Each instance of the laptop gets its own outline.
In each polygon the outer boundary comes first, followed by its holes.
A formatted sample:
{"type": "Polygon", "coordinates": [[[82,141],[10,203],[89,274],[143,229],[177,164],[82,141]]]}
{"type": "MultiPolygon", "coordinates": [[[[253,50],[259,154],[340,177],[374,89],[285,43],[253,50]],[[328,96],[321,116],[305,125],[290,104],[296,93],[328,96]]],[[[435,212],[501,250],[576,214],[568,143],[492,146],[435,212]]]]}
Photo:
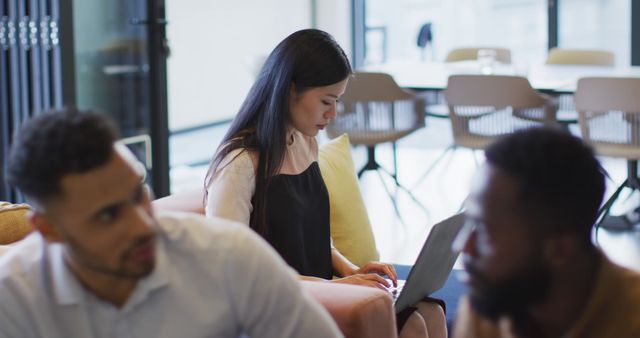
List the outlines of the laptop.
{"type": "Polygon", "coordinates": [[[434,225],[427,238],[419,255],[406,280],[398,280],[398,286],[389,289],[394,299],[395,312],[398,313],[406,308],[419,302],[425,296],[429,295],[443,287],[463,246],[453,242],[458,242],[457,237],[464,225],[464,213],[459,213],[434,225]]]}

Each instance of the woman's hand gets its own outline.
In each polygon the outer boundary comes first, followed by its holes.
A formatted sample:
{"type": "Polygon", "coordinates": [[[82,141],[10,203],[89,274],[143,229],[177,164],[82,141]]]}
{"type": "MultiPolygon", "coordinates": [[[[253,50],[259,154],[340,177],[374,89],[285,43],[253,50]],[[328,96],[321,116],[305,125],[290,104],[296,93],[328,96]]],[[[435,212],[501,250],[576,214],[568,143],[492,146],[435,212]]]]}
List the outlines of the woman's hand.
{"type": "Polygon", "coordinates": [[[355,270],[353,273],[356,274],[372,274],[385,275],[392,280],[394,286],[397,286],[397,274],[393,265],[392,264],[376,262],[369,262],[360,268],[355,270]]]}
{"type": "Polygon", "coordinates": [[[330,282],[346,284],[358,285],[362,286],[375,287],[387,291],[387,288],[391,286],[389,282],[379,275],[374,273],[368,274],[354,274],[347,277],[331,280],[330,282]]]}

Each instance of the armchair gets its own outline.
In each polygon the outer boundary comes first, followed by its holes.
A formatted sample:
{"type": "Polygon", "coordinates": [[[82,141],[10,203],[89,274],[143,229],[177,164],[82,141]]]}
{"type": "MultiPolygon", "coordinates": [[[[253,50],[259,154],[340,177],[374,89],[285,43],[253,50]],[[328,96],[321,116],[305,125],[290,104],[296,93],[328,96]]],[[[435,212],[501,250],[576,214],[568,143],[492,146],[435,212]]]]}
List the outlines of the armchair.
{"type": "MultiPolygon", "coordinates": [[[[397,337],[394,311],[391,297],[385,292],[378,289],[331,283],[302,281],[303,288],[325,307],[336,322],[345,337],[373,338],[378,337],[382,338],[397,337]]],[[[204,188],[172,195],[152,201],[155,212],[192,212],[204,214],[202,205],[204,188]]]]}

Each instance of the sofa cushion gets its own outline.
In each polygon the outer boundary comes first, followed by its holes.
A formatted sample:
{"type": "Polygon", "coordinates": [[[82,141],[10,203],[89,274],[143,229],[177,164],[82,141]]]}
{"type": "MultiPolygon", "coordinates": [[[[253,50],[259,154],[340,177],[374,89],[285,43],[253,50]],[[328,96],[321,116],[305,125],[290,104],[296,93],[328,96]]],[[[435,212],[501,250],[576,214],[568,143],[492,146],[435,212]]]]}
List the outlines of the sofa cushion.
{"type": "Polygon", "coordinates": [[[203,203],[204,199],[204,189],[200,187],[196,189],[188,190],[173,194],[153,201],[152,204],[155,210],[162,211],[171,211],[195,213],[204,215],[205,211],[203,203]]]}
{"type": "Polygon", "coordinates": [[[351,156],[350,143],[347,135],[344,134],[319,147],[319,164],[321,172],[329,193],[330,207],[331,236],[335,247],[354,264],[361,266],[371,261],[377,261],[379,257],[369,218],[361,195],[353,161],[351,156]]]}
{"type": "Polygon", "coordinates": [[[314,299],[324,306],[333,318],[346,338],[356,337],[365,338],[392,338],[396,336],[395,314],[392,300],[389,293],[376,288],[334,283],[303,281],[302,286],[314,299]]]}
{"type": "Polygon", "coordinates": [[[23,238],[32,231],[32,227],[27,218],[27,214],[30,208],[27,204],[13,204],[6,202],[0,202],[0,245],[9,244],[17,241],[23,238]]]}

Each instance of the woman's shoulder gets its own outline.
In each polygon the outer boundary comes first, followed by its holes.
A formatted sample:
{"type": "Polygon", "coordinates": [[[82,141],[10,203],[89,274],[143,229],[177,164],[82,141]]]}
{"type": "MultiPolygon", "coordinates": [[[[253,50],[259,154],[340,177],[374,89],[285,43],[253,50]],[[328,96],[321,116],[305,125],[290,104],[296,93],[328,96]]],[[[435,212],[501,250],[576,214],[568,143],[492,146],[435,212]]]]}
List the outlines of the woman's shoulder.
{"type": "Polygon", "coordinates": [[[258,163],[257,156],[257,152],[246,148],[237,148],[232,150],[223,158],[218,166],[219,170],[231,169],[238,170],[250,170],[255,172],[258,163]]]}

